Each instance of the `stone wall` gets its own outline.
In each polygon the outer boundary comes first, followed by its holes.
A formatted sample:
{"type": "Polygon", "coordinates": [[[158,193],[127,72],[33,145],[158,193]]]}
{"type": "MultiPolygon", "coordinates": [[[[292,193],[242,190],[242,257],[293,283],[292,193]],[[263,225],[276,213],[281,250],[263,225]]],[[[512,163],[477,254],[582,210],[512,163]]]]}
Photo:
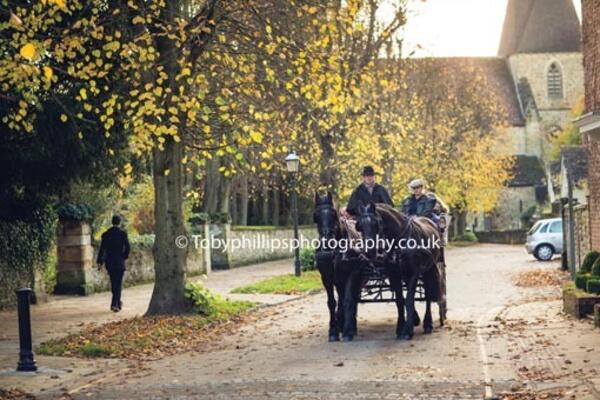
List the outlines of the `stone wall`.
{"type": "MultiPolygon", "coordinates": [[[[191,235],[198,235],[198,246],[196,246],[194,237],[190,235],[186,273],[191,276],[210,272],[211,268],[223,269],[291,257],[293,252],[288,243],[293,237],[293,229],[289,227],[232,227],[228,224],[207,226],[201,225],[193,227],[191,235]],[[221,242],[203,241],[206,237],[215,238],[221,242]],[[224,247],[223,243],[228,243],[229,248],[224,247]]],[[[91,243],[89,236],[89,227],[70,227],[66,230],[63,225],[59,231],[59,256],[57,293],[86,295],[96,292],[110,290],[110,285],[108,275],[105,269],[100,270],[94,265],[100,243],[91,243]],[[60,236],[61,232],[72,232],[76,232],[77,239],[60,236]],[[86,238],[79,237],[86,234],[81,232],[88,232],[86,238]]],[[[138,237],[130,237],[131,251],[126,264],[127,269],[124,278],[124,286],[130,286],[154,281],[154,263],[152,251],[153,239],[152,234],[138,237]]],[[[298,229],[300,238],[306,246],[309,241],[318,237],[316,230],[313,226],[303,226],[298,229]]]]}
{"type": "Polygon", "coordinates": [[[510,230],[506,231],[499,231],[475,232],[479,242],[484,243],[509,244],[513,245],[524,244],[526,241],[526,230],[510,230]]]}
{"type": "MultiPolygon", "coordinates": [[[[287,258],[293,255],[292,249],[286,245],[293,237],[293,227],[232,227],[228,225],[211,226],[211,235],[216,236],[222,239],[227,238],[230,248],[225,252],[221,249],[211,249],[211,262],[214,269],[224,269],[272,260],[287,258]]],[[[315,226],[303,226],[299,228],[299,239],[311,240],[318,237],[315,226]]]]}
{"type": "MultiPolygon", "coordinates": [[[[132,238],[130,255],[126,262],[126,272],[124,276],[124,286],[127,287],[154,281],[154,261],[152,251],[153,239],[153,235],[146,235],[139,238],[132,238]]],[[[105,268],[99,269],[93,267],[86,283],[86,294],[102,291],[110,290],[110,283],[108,275],[105,268]]],[[[190,246],[188,254],[186,273],[189,277],[206,273],[206,268],[203,251],[190,246]]],[[[94,245],[94,256],[96,256],[99,248],[99,243],[94,245]]]]}
{"type": "MultiPolygon", "coordinates": [[[[575,255],[574,264],[578,270],[583,259],[591,250],[590,230],[589,219],[589,211],[587,205],[579,205],[574,207],[574,213],[575,255]]],[[[570,216],[568,210],[568,205],[566,205],[564,215],[565,216],[563,224],[565,243],[564,248],[568,256],[568,249],[570,244],[569,239],[569,222],[570,216]]]]}
{"type": "MultiPolygon", "coordinates": [[[[600,3],[596,0],[582,0],[583,24],[583,41],[585,81],[586,112],[600,112],[600,31],[598,27],[600,23],[600,3]]],[[[596,250],[600,250],[600,132],[595,131],[589,134],[586,139],[586,146],[588,154],[588,175],[589,197],[589,219],[591,239],[591,246],[596,250]]]]}

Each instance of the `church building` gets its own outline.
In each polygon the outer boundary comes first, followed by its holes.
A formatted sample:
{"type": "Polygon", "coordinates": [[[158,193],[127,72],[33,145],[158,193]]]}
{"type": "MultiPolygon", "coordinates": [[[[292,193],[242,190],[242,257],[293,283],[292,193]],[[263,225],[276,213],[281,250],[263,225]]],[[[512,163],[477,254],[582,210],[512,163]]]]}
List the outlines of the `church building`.
{"type": "Polygon", "coordinates": [[[581,26],[572,0],[509,0],[497,58],[493,61],[485,60],[498,64],[487,77],[499,84],[502,100],[508,111],[509,129],[515,161],[513,177],[503,192],[496,210],[483,218],[479,218],[477,229],[494,230],[519,229],[532,210],[555,201],[560,194],[556,193],[551,180],[550,139],[572,121],[571,109],[584,95],[583,57],[581,50],[581,26]]]}

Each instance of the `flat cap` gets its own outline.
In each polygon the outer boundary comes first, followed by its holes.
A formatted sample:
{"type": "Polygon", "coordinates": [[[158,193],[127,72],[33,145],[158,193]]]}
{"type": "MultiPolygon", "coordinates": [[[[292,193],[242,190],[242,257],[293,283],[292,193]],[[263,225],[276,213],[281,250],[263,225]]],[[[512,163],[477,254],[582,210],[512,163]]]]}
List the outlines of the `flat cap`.
{"type": "Polygon", "coordinates": [[[409,188],[414,189],[419,187],[423,187],[424,185],[424,184],[423,180],[419,179],[413,179],[409,184],[409,188]]]}

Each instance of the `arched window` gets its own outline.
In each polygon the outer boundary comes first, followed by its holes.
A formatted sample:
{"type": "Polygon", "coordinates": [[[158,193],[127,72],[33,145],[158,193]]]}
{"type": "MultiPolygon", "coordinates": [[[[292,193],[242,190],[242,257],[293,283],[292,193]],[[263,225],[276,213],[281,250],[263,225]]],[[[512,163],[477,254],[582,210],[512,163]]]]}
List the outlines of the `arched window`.
{"type": "Polygon", "coordinates": [[[548,96],[550,98],[563,98],[563,87],[562,74],[560,69],[557,63],[553,62],[550,66],[548,70],[547,76],[548,96]]]}

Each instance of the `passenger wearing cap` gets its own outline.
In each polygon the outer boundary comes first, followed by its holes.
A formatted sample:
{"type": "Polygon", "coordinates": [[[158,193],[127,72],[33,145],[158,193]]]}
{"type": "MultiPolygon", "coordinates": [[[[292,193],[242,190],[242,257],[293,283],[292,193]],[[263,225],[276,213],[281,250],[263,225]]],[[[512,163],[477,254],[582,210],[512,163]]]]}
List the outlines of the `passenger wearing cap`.
{"type": "Polygon", "coordinates": [[[359,207],[360,203],[367,204],[371,202],[376,203],[384,203],[393,207],[394,205],[392,200],[386,188],[375,181],[375,172],[372,166],[367,166],[363,168],[362,177],[363,175],[363,181],[353,192],[346,208],[341,210],[342,214],[347,217],[353,217],[358,216],[359,207]]]}
{"type": "Polygon", "coordinates": [[[402,212],[408,215],[413,216],[428,217],[436,222],[439,218],[436,212],[436,209],[442,212],[446,212],[447,208],[443,204],[433,193],[426,193],[424,190],[424,182],[420,179],[415,179],[409,183],[409,187],[413,192],[413,194],[403,200],[402,205],[402,212]]]}

